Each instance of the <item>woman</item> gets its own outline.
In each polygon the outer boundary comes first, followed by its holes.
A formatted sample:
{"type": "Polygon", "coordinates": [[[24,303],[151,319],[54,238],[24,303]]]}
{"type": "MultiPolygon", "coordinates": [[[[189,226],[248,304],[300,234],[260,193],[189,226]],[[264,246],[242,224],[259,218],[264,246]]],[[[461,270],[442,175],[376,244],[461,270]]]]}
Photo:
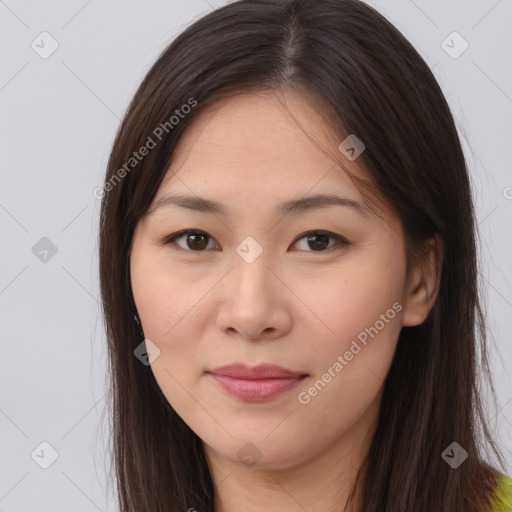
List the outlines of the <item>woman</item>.
{"type": "Polygon", "coordinates": [[[115,466],[121,511],[231,511],[287,510],[371,512],[424,511],[475,512],[509,510],[511,490],[502,457],[488,431],[481,397],[478,367],[489,380],[484,324],[478,295],[474,211],[466,165],[451,112],[428,66],[405,38],[374,9],[357,0],[240,0],[208,14],[183,32],[161,55],[138,89],[118,132],[107,169],[100,225],[100,279],[110,358],[115,466]]]}

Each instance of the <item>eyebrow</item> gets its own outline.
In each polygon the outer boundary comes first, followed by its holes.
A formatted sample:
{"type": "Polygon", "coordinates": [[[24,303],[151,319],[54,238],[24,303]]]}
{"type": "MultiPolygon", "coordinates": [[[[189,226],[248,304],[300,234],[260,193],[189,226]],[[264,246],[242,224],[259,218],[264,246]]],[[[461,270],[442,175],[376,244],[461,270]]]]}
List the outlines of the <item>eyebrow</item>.
{"type": "MultiPolygon", "coordinates": [[[[317,194],[291,200],[280,203],[276,206],[276,213],[283,216],[292,213],[300,213],[335,206],[347,207],[352,209],[362,215],[366,215],[366,210],[358,201],[333,194],[317,194]]],[[[197,196],[171,195],[166,195],[160,199],[152,206],[148,212],[149,215],[162,208],[171,206],[175,206],[203,213],[207,213],[226,216],[228,214],[228,210],[223,204],[213,200],[197,196]]]]}

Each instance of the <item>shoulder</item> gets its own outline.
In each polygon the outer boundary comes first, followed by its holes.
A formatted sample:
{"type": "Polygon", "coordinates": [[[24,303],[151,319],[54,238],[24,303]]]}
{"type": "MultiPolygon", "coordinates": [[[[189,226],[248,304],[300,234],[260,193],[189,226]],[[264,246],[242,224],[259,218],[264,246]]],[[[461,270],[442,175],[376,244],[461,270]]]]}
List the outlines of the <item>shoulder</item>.
{"type": "Polygon", "coordinates": [[[497,482],[493,500],[493,507],[490,512],[512,512],[512,478],[506,475],[499,474],[497,478],[497,482]]]}

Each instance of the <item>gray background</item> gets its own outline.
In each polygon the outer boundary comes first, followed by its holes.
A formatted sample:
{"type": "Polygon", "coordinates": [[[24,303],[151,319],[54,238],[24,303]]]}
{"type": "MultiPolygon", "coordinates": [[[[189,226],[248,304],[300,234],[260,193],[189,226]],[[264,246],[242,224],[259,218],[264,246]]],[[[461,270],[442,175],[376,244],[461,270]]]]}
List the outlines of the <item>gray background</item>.
{"type": "MultiPolygon", "coordinates": [[[[0,254],[0,301],[2,344],[0,403],[0,511],[115,511],[115,498],[106,483],[107,422],[105,416],[105,340],[100,317],[97,262],[97,231],[99,204],[92,191],[101,184],[109,152],[120,118],[143,76],[163,48],[190,22],[223,3],[211,0],[123,1],[88,0],[36,1],[0,0],[0,174],[0,224],[3,242],[0,254]],[[40,33],[47,31],[59,46],[47,59],[39,54],[51,49],[52,40],[40,33]],[[59,455],[50,467],[43,469],[39,464],[50,463],[51,450],[41,443],[48,442],[59,455]],[[56,254],[40,252],[49,245],[46,236],[57,249],[56,254]]],[[[482,283],[487,302],[487,317],[493,338],[492,363],[498,391],[498,407],[489,404],[492,427],[508,462],[508,474],[512,474],[512,352],[510,334],[512,327],[512,174],[509,154],[512,140],[512,68],[509,61],[512,48],[512,4],[511,0],[450,1],[390,0],[371,3],[404,33],[430,64],[453,110],[464,145],[474,184],[481,239],[482,283]],[[457,31],[470,46],[459,57],[465,42],[451,32],[457,31]]]]}

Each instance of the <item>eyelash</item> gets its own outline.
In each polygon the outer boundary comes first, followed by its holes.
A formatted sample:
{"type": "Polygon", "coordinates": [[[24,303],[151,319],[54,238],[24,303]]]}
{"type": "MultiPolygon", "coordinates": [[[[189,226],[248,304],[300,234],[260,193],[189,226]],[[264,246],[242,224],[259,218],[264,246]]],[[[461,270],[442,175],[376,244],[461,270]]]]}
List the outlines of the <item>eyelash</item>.
{"type": "MultiPolygon", "coordinates": [[[[293,244],[310,235],[325,235],[330,238],[335,239],[338,243],[338,249],[352,245],[343,237],[329,231],[319,230],[312,230],[302,234],[294,240],[293,244]]],[[[175,241],[189,234],[196,234],[208,236],[206,232],[200,230],[188,229],[189,230],[184,230],[168,236],[161,241],[162,245],[176,245],[175,241]]],[[[320,253],[324,253],[329,252],[332,248],[336,249],[336,245],[335,247],[330,247],[324,250],[314,251],[312,250],[303,252],[320,253]]],[[[184,249],[181,247],[177,246],[178,249],[187,252],[195,253],[205,252],[205,249],[195,251],[190,249],[184,249]]],[[[211,236],[209,240],[215,240],[211,236]]]]}

